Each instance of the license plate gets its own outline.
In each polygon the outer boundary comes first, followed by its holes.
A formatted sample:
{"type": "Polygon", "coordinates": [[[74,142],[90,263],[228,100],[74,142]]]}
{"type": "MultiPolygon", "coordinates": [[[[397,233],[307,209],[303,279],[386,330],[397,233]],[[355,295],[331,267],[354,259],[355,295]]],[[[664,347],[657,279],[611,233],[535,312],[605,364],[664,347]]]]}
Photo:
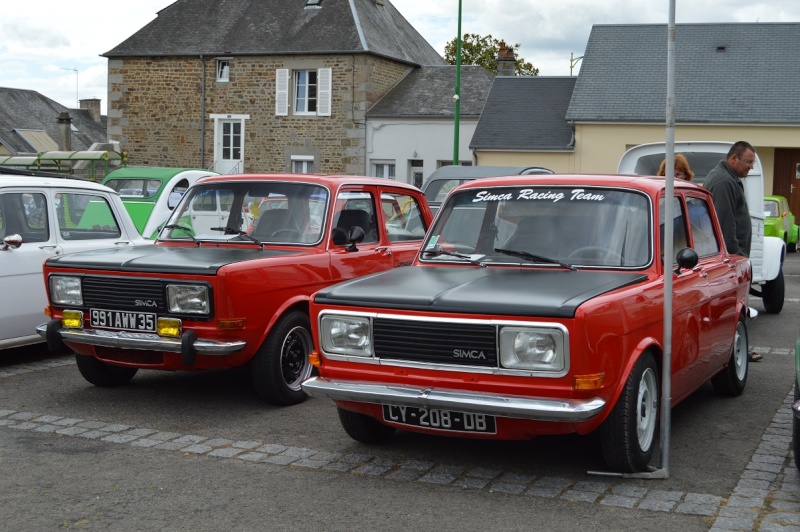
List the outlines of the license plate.
{"type": "Polygon", "coordinates": [[[146,313],[122,311],[98,309],[90,309],[90,325],[95,328],[114,329],[136,331],[155,332],[156,328],[156,313],[146,313]]]}
{"type": "Polygon", "coordinates": [[[489,415],[446,410],[420,408],[416,407],[392,405],[383,405],[383,417],[385,421],[412,426],[430,428],[438,430],[473,433],[485,433],[492,434],[496,433],[496,423],[495,416],[489,415]]]}

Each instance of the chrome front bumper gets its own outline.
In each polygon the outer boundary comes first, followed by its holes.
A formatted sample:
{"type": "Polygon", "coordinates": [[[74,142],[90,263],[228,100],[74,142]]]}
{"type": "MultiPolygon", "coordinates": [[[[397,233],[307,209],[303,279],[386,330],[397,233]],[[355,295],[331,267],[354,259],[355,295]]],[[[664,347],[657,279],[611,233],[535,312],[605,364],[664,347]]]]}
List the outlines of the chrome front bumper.
{"type": "Polygon", "coordinates": [[[453,390],[407,386],[378,384],[350,381],[334,381],[319,377],[314,377],[305,381],[302,385],[303,390],[310,396],[335,400],[453,410],[463,412],[542,421],[579,422],[588,420],[600,413],[606,404],[604,400],[597,398],[582,400],[565,400],[501,395],[460,390],[453,390]]]}
{"type": "MultiPolygon", "coordinates": [[[[164,338],[152,333],[144,333],[116,331],[73,329],[62,327],[54,332],[64,341],[96,346],[124,349],[132,349],[183,353],[182,338],[164,338]]],[[[198,338],[188,344],[197,354],[208,355],[228,355],[239,351],[245,347],[246,341],[240,340],[223,342],[198,338]]],[[[37,326],[36,330],[39,335],[47,340],[47,323],[37,326]]]]}

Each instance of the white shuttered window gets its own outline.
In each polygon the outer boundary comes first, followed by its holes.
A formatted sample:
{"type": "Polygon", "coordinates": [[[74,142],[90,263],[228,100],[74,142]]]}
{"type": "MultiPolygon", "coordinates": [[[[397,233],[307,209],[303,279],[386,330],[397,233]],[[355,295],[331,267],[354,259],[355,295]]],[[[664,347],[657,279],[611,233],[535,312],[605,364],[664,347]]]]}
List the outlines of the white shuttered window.
{"type": "Polygon", "coordinates": [[[302,70],[276,69],[276,116],[288,116],[290,108],[295,115],[331,116],[332,104],[332,68],[322,68],[314,70],[302,70]]]}

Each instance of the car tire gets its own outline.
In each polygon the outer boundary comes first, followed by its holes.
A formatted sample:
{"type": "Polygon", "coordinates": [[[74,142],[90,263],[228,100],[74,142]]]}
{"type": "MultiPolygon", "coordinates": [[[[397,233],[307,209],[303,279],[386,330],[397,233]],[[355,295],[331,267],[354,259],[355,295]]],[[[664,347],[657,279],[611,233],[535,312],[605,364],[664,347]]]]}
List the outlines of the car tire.
{"type": "Polygon", "coordinates": [[[659,410],[660,404],[659,381],[659,371],[654,358],[650,352],[645,352],[636,363],[615,406],[609,416],[600,427],[601,446],[606,463],[612,470],[627,473],[639,472],[647,470],[655,447],[659,430],[659,410]]]}
{"type": "Polygon", "coordinates": [[[796,249],[797,243],[795,242],[791,243],[788,243],[787,246],[787,252],[794,253],[796,252],[796,249]]]}
{"type": "Polygon", "coordinates": [[[262,346],[251,361],[251,377],[256,391],[260,398],[272,405],[287,406],[303,402],[307,397],[301,386],[302,382],[310,377],[312,368],[307,358],[313,347],[309,317],[302,311],[293,311],[281,317],[275,325],[262,346]]]}
{"type": "Polygon", "coordinates": [[[101,361],[92,356],[75,354],[76,364],[82,376],[90,383],[96,386],[103,387],[114,387],[126,384],[134,377],[138,370],[138,368],[125,367],[108,364],[101,361]]]}
{"type": "Polygon", "coordinates": [[[396,429],[394,427],[386,425],[369,416],[340,408],[337,408],[341,425],[347,434],[353,439],[360,442],[370,444],[375,444],[385,442],[392,436],[396,429]]]}
{"type": "Polygon", "coordinates": [[[715,376],[711,378],[711,382],[715,391],[720,395],[731,396],[738,396],[744,391],[747,381],[749,370],[749,341],[745,318],[741,317],[737,324],[734,341],[729,360],[727,366],[715,376]]]}
{"type": "Polygon", "coordinates": [[[777,314],[781,312],[784,304],[785,288],[783,272],[781,267],[778,275],[774,280],[765,282],[761,289],[762,301],[766,312],[770,314],[777,314]]]}

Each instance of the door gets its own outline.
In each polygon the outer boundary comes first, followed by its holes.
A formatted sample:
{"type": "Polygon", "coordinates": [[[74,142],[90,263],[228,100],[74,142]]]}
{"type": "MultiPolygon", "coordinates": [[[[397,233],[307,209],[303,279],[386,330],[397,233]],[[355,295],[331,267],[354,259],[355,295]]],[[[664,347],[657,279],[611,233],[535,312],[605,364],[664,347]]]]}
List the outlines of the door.
{"type": "Polygon", "coordinates": [[[775,159],[773,171],[773,194],[783,196],[788,199],[791,212],[797,216],[800,211],[800,149],[794,148],[777,148],[775,151],[775,159]]]}
{"type": "Polygon", "coordinates": [[[243,173],[244,129],[244,119],[222,119],[217,121],[217,125],[215,133],[215,170],[222,174],[236,174],[243,173]]]}

